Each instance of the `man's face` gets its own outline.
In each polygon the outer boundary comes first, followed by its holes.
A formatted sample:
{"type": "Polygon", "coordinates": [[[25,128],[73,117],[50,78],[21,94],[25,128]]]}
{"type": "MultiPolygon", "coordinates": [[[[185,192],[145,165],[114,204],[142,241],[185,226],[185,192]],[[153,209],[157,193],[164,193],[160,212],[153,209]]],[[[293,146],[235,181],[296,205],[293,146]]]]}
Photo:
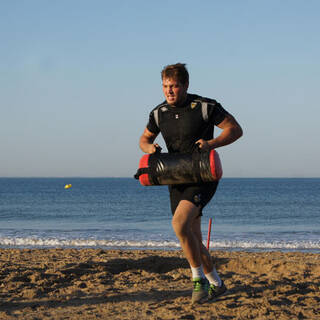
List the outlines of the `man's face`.
{"type": "Polygon", "coordinates": [[[172,78],[163,78],[162,80],[163,92],[166,100],[168,104],[177,106],[185,101],[185,100],[187,96],[188,83],[184,85],[177,80],[176,80],[172,78]]]}

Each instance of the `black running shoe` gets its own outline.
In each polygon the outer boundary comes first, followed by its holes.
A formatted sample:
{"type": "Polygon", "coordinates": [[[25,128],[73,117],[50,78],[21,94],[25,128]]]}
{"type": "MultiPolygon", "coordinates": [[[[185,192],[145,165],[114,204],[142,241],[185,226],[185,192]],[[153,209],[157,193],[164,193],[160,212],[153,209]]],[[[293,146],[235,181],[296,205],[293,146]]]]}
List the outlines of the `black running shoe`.
{"type": "Polygon", "coordinates": [[[193,285],[192,300],[192,304],[198,303],[202,304],[200,303],[207,302],[208,298],[209,283],[207,279],[205,279],[197,278],[193,280],[193,285]]]}
{"type": "Polygon", "coordinates": [[[209,300],[213,300],[222,295],[227,291],[227,289],[223,281],[223,279],[221,285],[222,286],[215,286],[214,284],[210,284],[208,292],[208,298],[209,300]]]}

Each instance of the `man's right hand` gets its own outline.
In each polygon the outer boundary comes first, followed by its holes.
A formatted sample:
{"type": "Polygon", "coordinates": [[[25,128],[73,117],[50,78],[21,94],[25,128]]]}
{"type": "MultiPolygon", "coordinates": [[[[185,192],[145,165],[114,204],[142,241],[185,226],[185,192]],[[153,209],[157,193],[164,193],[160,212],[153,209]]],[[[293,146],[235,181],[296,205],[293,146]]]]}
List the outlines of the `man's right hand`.
{"type": "Polygon", "coordinates": [[[153,154],[154,153],[159,149],[161,150],[161,147],[157,144],[155,144],[153,143],[158,134],[151,133],[146,127],[141,137],[140,138],[139,144],[142,151],[149,154],[153,154]]]}
{"type": "Polygon", "coordinates": [[[144,152],[149,153],[147,154],[152,154],[156,152],[161,151],[162,148],[157,144],[150,144],[146,147],[145,148],[144,152]]]}

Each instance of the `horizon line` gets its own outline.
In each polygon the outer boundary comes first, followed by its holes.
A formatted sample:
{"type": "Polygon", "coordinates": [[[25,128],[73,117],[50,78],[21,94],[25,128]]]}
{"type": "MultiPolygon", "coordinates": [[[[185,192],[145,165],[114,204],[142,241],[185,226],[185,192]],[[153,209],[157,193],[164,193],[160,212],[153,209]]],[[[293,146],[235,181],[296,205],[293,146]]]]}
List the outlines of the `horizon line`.
{"type": "MultiPolygon", "coordinates": [[[[39,178],[39,179],[43,178],[70,179],[102,179],[106,179],[110,178],[117,179],[135,179],[134,177],[126,176],[0,176],[0,179],[5,179],[24,178],[26,179],[31,178],[35,179],[39,178]]],[[[319,179],[320,177],[320,176],[270,176],[263,177],[265,176],[251,176],[245,177],[230,176],[226,177],[222,177],[221,180],[226,179],[319,179]]]]}

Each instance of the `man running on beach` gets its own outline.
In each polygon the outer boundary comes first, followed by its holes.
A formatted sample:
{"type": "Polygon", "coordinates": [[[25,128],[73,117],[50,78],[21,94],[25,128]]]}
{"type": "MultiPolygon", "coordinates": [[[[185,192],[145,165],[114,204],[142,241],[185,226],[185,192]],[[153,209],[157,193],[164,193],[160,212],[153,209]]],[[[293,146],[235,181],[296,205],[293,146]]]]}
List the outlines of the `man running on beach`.
{"type": "MultiPolygon", "coordinates": [[[[178,63],[166,66],[161,73],[163,92],[166,100],[153,109],[149,116],[149,121],[140,139],[139,144],[142,151],[149,154],[155,153],[159,145],[154,142],[160,131],[164,139],[169,153],[192,153],[197,146],[202,151],[206,151],[230,144],[242,136],[242,129],[233,116],[229,113],[215,100],[188,93],[189,77],[185,64],[178,63]],[[213,138],[214,125],[223,130],[218,137],[213,138]],[[205,102],[207,106],[206,112],[204,116],[201,105],[205,102]]],[[[201,303],[209,299],[214,299],[223,294],[226,290],[224,283],[220,278],[213,264],[210,254],[202,242],[201,225],[202,210],[215,194],[218,182],[175,185],[169,186],[171,208],[173,216],[172,225],[176,235],[180,242],[183,252],[191,267],[193,283],[192,303],[201,303]]]]}

